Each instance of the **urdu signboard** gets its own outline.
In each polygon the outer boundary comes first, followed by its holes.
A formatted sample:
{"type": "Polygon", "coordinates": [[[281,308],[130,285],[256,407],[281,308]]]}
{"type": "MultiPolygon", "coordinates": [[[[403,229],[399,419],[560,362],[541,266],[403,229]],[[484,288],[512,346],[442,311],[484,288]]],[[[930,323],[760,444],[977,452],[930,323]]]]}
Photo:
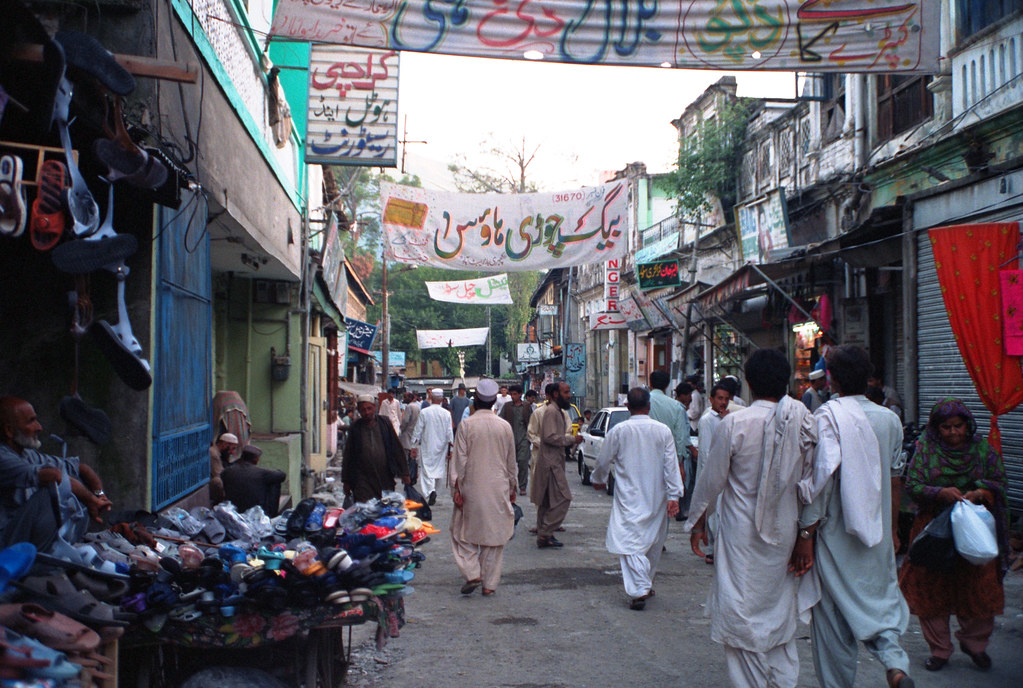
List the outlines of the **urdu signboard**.
{"type": "Polygon", "coordinates": [[[636,272],[640,289],[645,291],[667,287],[676,287],[681,285],[681,279],[678,260],[660,261],[646,263],[641,263],[636,266],[636,272]]]}

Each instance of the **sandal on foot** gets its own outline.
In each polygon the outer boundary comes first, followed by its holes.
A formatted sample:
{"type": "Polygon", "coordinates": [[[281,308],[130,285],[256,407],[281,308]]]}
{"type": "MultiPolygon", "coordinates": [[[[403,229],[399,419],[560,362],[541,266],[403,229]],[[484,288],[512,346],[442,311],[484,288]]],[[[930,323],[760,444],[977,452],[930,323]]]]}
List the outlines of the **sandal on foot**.
{"type": "Polygon", "coordinates": [[[465,582],[460,589],[461,594],[465,595],[469,595],[473,593],[477,587],[481,585],[481,579],[476,579],[465,582]]]}
{"type": "Polygon", "coordinates": [[[948,663],[948,659],[935,656],[931,656],[924,662],[925,669],[929,671],[939,671],[948,663]]]}
{"type": "Polygon", "coordinates": [[[886,680],[889,688],[915,688],[915,683],[911,677],[905,672],[899,669],[892,668],[886,671],[886,680]]]}
{"type": "Polygon", "coordinates": [[[978,653],[971,653],[961,642],[960,648],[966,655],[970,657],[974,664],[979,668],[983,670],[989,669],[992,665],[992,661],[990,657],[986,652],[982,651],[978,653]]]}

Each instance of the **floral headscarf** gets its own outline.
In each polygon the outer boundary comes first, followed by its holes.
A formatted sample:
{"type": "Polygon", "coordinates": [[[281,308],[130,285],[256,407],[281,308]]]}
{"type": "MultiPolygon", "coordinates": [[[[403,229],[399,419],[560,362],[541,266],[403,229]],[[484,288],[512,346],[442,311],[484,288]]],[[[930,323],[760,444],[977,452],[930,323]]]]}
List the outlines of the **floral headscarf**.
{"type": "Polygon", "coordinates": [[[1007,562],[1008,550],[1007,541],[1006,502],[1007,480],[1002,458],[978,432],[975,417],[961,400],[949,397],[938,402],[932,409],[924,434],[920,439],[907,471],[906,490],[924,509],[934,510],[937,505],[935,499],[943,487],[958,487],[963,493],[980,488],[988,489],[994,497],[993,511],[998,529],[998,538],[1003,561],[1003,572],[1007,562]],[[967,422],[969,438],[961,447],[951,448],[940,440],[939,425],[956,416],[962,417],[967,422]]]}

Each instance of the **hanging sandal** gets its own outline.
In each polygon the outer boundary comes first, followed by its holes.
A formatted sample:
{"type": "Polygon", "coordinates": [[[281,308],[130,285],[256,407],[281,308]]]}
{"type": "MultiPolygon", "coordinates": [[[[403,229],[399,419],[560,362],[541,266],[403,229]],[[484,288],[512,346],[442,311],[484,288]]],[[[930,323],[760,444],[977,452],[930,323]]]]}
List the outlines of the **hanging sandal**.
{"type": "Polygon", "coordinates": [[[113,100],[114,105],[104,124],[104,133],[109,138],[97,138],[93,145],[94,154],[109,167],[107,178],[112,181],[136,175],[146,167],[149,157],[147,153],[136,145],[125,128],[122,110],[122,99],[117,95],[113,100]]]}
{"type": "Polygon", "coordinates": [[[22,184],[23,164],[19,156],[5,155],[0,158],[0,234],[14,238],[20,236],[24,231],[26,224],[26,205],[22,184]]]}
{"type": "Polygon", "coordinates": [[[60,43],[65,53],[67,66],[89,74],[111,92],[123,96],[131,94],[135,88],[135,79],[98,40],[86,34],[76,31],[59,31],[55,36],[55,40],[60,43]]]}
{"type": "Polygon", "coordinates": [[[108,206],[102,225],[92,234],[84,239],[69,241],[57,247],[52,254],[53,263],[61,271],[73,274],[87,274],[104,267],[114,270],[117,264],[121,263],[136,252],[138,245],[137,240],[133,235],[116,233],[113,228],[114,194],[113,184],[108,187],[108,206]]]}
{"type": "Polygon", "coordinates": [[[104,320],[94,321],[89,330],[90,336],[100,349],[123,382],[133,389],[140,391],[147,389],[152,383],[152,375],[149,363],[141,357],[142,349],[132,332],[125,302],[125,281],[129,271],[123,261],[115,266],[106,266],[117,274],[117,290],[118,320],[116,325],[112,326],[104,320]]]}
{"type": "Polygon", "coordinates": [[[39,169],[37,195],[33,202],[29,230],[30,241],[35,249],[44,252],[49,250],[58,244],[65,230],[64,200],[67,191],[65,166],[57,160],[45,160],[39,169]]]}

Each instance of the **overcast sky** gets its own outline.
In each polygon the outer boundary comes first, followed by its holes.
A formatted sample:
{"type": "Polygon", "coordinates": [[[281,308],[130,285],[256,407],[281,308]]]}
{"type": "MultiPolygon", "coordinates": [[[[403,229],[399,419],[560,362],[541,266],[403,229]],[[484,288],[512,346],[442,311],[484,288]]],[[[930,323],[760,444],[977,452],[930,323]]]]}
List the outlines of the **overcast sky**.
{"type": "MultiPolygon", "coordinates": [[[[566,189],[598,183],[601,172],[618,170],[633,162],[644,162],[651,173],[670,170],[677,150],[676,133],[670,122],[724,72],[632,67],[588,66],[458,57],[404,52],[400,57],[399,138],[407,115],[408,140],[427,140],[428,144],[408,144],[407,170],[423,177],[425,187],[452,188],[445,169],[459,154],[474,157],[485,139],[516,147],[524,136],[529,149],[540,147],[534,164],[528,169],[545,190],[566,189]]],[[[736,73],[739,96],[793,98],[795,76],[790,73],[736,73]]]]}

